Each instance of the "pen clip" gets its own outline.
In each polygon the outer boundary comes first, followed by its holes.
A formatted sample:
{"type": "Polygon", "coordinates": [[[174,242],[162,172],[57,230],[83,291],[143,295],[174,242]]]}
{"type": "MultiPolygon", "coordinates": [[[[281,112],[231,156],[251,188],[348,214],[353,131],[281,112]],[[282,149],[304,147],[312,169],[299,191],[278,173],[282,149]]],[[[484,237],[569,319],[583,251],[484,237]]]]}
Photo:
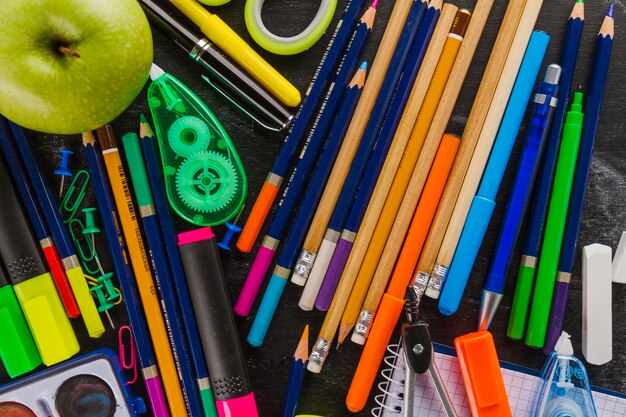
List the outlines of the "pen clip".
{"type": "Polygon", "coordinates": [[[202,79],[218,92],[241,111],[249,117],[258,124],[266,129],[277,132],[281,131],[283,129],[270,126],[262,121],[257,117],[240,105],[227,91],[223,89],[216,83],[212,82],[210,78],[206,75],[202,75],[202,79]]]}
{"type": "Polygon", "coordinates": [[[133,377],[127,381],[128,386],[134,384],[137,380],[138,376],[135,346],[132,330],[128,324],[120,327],[118,335],[119,362],[121,367],[124,371],[132,370],[133,377]],[[130,354],[128,358],[128,351],[125,344],[124,333],[128,332],[128,337],[130,354]]]}

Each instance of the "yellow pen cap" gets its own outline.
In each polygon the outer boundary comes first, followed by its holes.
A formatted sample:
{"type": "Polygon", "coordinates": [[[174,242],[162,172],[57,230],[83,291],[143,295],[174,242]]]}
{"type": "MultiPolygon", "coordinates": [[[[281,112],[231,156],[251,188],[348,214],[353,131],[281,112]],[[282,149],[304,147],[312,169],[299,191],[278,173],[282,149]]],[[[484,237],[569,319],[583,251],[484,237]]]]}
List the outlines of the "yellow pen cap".
{"type": "Polygon", "coordinates": [[[83,271],[80,265],[70,269],[66,269],[66,274],[80,310],[81,314],[89,335],[92,338],[98,338],[104,333],[105,329],[94,300],[92,296],[88,285],[85,279],[83,271]]]}
{"type": "Polygon", "coordinates": [[[50,366],[69,358],[79,352],[79,345],[69,320],[66,315],[50,274],[48,272],[14,285],[14,289],[44,364],[50,366]]]}

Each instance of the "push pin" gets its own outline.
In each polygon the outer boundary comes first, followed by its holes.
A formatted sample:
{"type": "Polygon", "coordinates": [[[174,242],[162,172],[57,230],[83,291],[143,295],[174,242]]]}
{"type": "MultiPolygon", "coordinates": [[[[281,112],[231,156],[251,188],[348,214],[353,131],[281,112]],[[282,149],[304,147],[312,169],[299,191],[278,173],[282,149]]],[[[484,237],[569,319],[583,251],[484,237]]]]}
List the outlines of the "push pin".
{"type": "Polygon", "coordinates": [[[85,226],[82,231],[83,236],[91,236],[91,256],[93,256],[98,266],[100,273],[104,275],[104,272],[98,258],[95,253],[95,234],[102,232],[95,224],[95,212],[98,210],[95,208],[84,208],[80,211],[82,211],[85,217],[85,226]]]}
{"type": "Polygon", "coordinates": [[[218,243],[218,246],[223,249],[229,251],[231,250],[230,243],[235,234],[241,232],[242,228],[236,225],[243,210],[244,206],[239,213],[236,218],[234,222],[226,222],[225,226],[226,226],[227,230],[221,242],[218,243]]]}
{"type": "Polygon", "coordinates": [[[60,166],[60,168],[54,171],[54,174],[61,175],[61,183],[60,187],[59,198],[61,198],[63,194],[64,185],[64,181],[66,177],[72,177],[72,172],[68,170],[69,162],[69,158],[74,152],[69,150],[63,149],[59,149],[58,151],[62,156],[60,166]]]}
{"type": "Polygon", "coordinates": [[[98,306],[97,308],[99,312],[104,312],[106,315],[112,328],[115,329],[114,324],[108,310],[115,305],[111,301],[119,297],[111,281],[113,273],[107,273],[98,278],[98,284],[90,288],[90,291],[95,294],[98,301],[98,306]]]}

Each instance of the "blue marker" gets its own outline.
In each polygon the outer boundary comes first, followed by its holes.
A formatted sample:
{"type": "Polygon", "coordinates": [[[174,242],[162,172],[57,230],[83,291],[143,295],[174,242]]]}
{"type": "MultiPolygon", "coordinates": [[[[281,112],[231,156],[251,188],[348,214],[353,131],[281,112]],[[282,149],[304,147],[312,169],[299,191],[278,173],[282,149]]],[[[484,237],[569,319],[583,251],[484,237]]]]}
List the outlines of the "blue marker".
{"type": "Polygon", "coordinates": [[[439,303],[439,308],[443,315],[450,315],[456,312],[487,229],[496,204],[495,200],[522,122],[538,74],[550,39],[549,35],[543,32],[534,32],[531,37],[523,60],[505,113],[477,194],[474,198],[467,218],[452,262],[448,271],[439,303]]]}

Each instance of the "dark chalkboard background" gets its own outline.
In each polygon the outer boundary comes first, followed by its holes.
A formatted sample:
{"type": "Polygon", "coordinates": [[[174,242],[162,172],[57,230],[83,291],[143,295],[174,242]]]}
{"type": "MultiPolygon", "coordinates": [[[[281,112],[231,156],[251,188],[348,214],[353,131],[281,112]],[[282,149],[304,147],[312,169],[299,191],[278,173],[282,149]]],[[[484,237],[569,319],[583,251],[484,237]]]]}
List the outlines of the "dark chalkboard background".
{"type": "MultiPolygon", "coordinates": [[[[616,247],[621,233],[626,228],[626,167],[623,161],[626,151],[623,145],[626,71],[623,65],[626,55],[626,43],[622,42],[621,23],[626,16],[626,6],[620,1],[616,1],[616,41],[591,171],[574,277],[571,287],[565,330],[571,334],[576,353],[581,359],[581,308],[580,247],[597,242],[616,247]]],[[[261,417],[276,417],[280,412],[292,355],[304,325],[310,323],[312,345],[325,316],[321,312],[302,312],[296,305],[302,288],[289,284],[263,347],[256,350],[246,345],[245,338],[251,325],[251,319],[237,318],[250,376],[261,417]]],[[[249,199],[241,220],[243,224],[284,137],[260,128],[225,102],[200,79],[201,70],[189,61],[182,52],[160,33],[154,33],[155,63],[187,84],[207,103],[221,121],[236,146],[249,176],[249,199]]],[[[482,281],[486,271],[518,153],[519,141],[498,197],[498,205],[459,312],[449,319],[438,314],[432,301],[423,302],[423,318],[429,322],[434,341],[450,345],[455,337],[474,330],[477,317],[482,281]]],[[[299,411],[331,417],[349,415],[344,400],[361,351],[360,347],[347,342],[340,352],[333,351],[320,375],[307,374],[299,411]]],[[[461,135],[506,7],[507,1],[496,1],[447,131],[461,135]]],[[[626,328],[622,320],[626,315],[626,287],[615,285],[613,298],[614,360],[605,366],[587,366],[593,385],[626,392],[626,328]]],[[[265,23],[278,34],[291,35],[305,28],[316,11],[319,2],[311,0],[267,0],[264,10],[265,23]]],[[[296,56],[281,57],[256,49],[304,94],[333,30],[328,30],[325,36],[310,50],[296,56]]],[[[503,303],[492,327],[500,359],[540,369],[545,359],[542,353],[506,339],[505,333],[515,281],[511,279],[503,303]]],[[[49,136],[28,132],[41,164],[57,188],[59,180],[52,175],[60,160],[57,149],[63,147],[77,152],[70,165],[73,170],[84,168],[79,136],[49,136]]],[[[546,0],[536,28],[550,34],[552,39],[544,65],[558,61],[567,19],[574,1],[546,0]]],[[[599,0],[587,3],[585,30],[575,80],[586,86],[596,37],[609,1],[599,0]]],[[[242,254],[234,250],[222,256],[232,299],[238,294],[255,254],[242,254]]],[[[243,21],[244,0],[233,0],[230,4],[212,10],[252,44],[243,21]]],[[[113,123],[118,135],[138,128],[139,114],[148,112],[144,91],[132,106],[113,123]]],[[[392,0],[381,0],[374,30],[364,57],[371,63],[393,5],[392,0]]],[[[89,339],[79,319],[73,321],[84,353],[102,346],[117,347],[117,332],[110,330],[99,340],[89,339]]],[[[123,307],[116,307],[111,311],[117,326],[125,323],[123,307]]],[[[456,5],[472,9],[474,1],[457,0],[456,5]]],[[[332,29],[346,2],[339,1],[332,29]]],[[[371,396],[368,406],[359,416],[367,416],[374,403],[371,396]]],[[[515,278],[519,259],[517,255],[510,274],[515,278]]],[[[192,226],[179,221],[179,230],[188,230],[192,226]]],[[[220,239],[225,228],[219,227],[215,231],[220,239]]],[[[91,193],[87,200],[94,202],[91,193]]]]}

